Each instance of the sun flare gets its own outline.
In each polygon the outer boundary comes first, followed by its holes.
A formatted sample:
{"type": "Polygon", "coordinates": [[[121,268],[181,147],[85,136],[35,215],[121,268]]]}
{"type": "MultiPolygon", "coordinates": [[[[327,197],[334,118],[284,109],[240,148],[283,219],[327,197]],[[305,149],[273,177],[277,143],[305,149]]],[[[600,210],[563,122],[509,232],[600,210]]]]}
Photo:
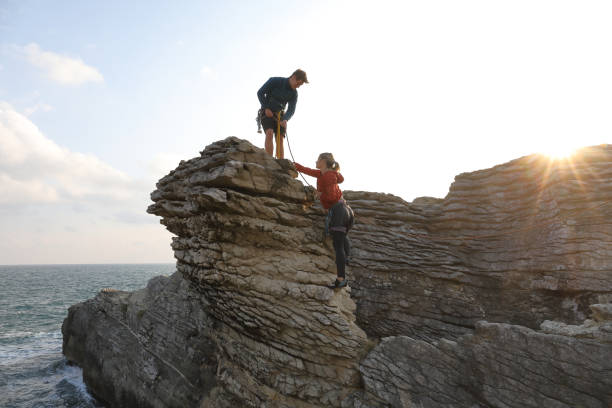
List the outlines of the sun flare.
{"type": "Polygon", "coordinates": [[[552,145],[545,148],[541,153],[554,160],[565,159],[569,158],[576,153],[580,146],[576,144],[564,143],[557,143],[559,144],[552,145]]]}

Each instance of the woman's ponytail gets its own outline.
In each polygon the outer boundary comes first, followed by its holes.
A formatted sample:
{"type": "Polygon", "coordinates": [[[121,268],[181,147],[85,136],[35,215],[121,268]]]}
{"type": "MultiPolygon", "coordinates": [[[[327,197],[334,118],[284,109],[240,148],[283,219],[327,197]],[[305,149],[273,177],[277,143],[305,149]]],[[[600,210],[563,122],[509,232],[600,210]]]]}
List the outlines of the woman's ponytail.
{"type": "Polygon", "coordinates": [[[332,154],[330,153],[321,153],[318,158],[325,160],[326,162],[327,167],[335,171],[340,171],[340,166],[338,162],[336,162],[332,154]]]}

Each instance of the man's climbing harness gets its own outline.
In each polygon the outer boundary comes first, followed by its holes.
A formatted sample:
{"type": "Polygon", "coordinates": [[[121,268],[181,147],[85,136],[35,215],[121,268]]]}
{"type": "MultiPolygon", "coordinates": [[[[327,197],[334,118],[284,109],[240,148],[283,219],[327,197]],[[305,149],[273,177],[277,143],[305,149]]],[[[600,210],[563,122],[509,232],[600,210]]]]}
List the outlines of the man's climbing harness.
{"type": "Polygon", "coordinates": [[[262,132],[262,125],[261,121],[262,113],[262,109],[259,109],[256,117],[257,129],[257,133],[261,134],[262,132]]]}
{"type": "MultiPolygon", "coordinates": [[[[276,142],[276,158],[284,158],[284,150],[282,147],[283,141],[283,136],[280,135],[280,119],[284,113],[283,111],[279,111],[275,119],[277,123],[277,130],[275,138],[276,142]],[[281,146],[281,154],[279,154],[279,146],[281,146]]],[[[265,110],[263,108],[258,110],[256,121],[258,128],[257,132],[262,134],[262,119],[265,114],[265,110]]],[[[285,138],[287,139],[287,143],[292,160],[295,161],[290,145],[287,129],[285,129],[284,139],[285,138]]],[[[306,184],[307,185],[314,188],[305,178],[302,173],[298,172],[306,184]]]]}
{"type": "MultiPolygon", "coordinates": [[[[281,119],[284,114],[284,110],[281,110],[273,117],[276,123],[275,142],[276,140],[276,152],[275,156],[278,160],[284,158],[284,154],[283,141],[284,135],[281,134],[281,119]]],[[[257,127],[257,133],[262,133],[262,127],[263,119],[265,115],[265,111],[263,108],[258,110],[256,119],[257,127]]],[[[285,131],[286,134],[286,128],[285,131]]]]}

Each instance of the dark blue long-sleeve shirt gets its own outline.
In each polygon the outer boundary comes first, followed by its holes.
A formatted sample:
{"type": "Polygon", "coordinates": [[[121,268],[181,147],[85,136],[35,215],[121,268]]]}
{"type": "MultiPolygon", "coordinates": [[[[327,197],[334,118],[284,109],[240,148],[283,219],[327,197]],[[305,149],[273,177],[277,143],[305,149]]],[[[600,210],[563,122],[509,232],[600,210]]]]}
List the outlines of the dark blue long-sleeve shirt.
{"type": "Polygon", "coordinates": [[[294,114],[298,96],[297,90],[291,88],[289,82],[289,78],[279,77],[270,77],[257,93],[262,109],[271,109],[274,113],[284,109],[286,104],[288,104],[288,108],[283,117],[284,120],[289,120],[294,114]]]}

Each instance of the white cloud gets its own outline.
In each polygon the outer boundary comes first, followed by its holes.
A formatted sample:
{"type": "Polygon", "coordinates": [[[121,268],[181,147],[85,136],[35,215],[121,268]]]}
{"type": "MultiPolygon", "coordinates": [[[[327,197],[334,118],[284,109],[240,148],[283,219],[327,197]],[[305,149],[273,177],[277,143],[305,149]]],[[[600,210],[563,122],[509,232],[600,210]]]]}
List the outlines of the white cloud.
{"type": "Polygon", "coordinates": [[[105,198],[112,200],[128,199],[140,186],[126,175],[93,156],[71,151],[58,145],[41,133],[39,129],[25,116],[15,111],[11,105],[5,102],[0,102],[0,182],[3,192],[2,203],[10,203],[64,201],[83,199],[90,197],[105,198]]]}
{"type": "MultiPolygon", "coordinates": [[[[0,264],[58,263],[171,262],[170,233],[159,225],[157,217],[147,214],[146,209],[150,203],[149,194],[154,187],[153,182],[145,182],[133,179],[94,156],[71,151],[58,145],[47,137],[24,115],[18,112],[9,103],[0,101],[0,226],[0,264]]],[[[159,170],[169,168],[162,163],[170,159],[160,156],[155,167],[159,170]]]]}
{"type": "Polygon", "coordinates": [[[27,57],[29,62],[33,65],[45,71],[47,76],[53,80],[63,84],[74,85],[79,85],[86,82],[101,82],[104,80],[102,74],[95,68],[87,65],[79,58],[73,58],[61,55],[48,51],[43,51],[36,43],[31,43],[21,48],[21,50],[27,57]]]}
{"type": "Polygon", "coordinates": [[[34,180],[23,181],[15,179],[5,173],[0,172],[0,184],[2,191],[0,195],[0,204],[24,204],[34,202],[54,202],[58,200],[58,195],[56,190],[40,181],[34,180]]]}

